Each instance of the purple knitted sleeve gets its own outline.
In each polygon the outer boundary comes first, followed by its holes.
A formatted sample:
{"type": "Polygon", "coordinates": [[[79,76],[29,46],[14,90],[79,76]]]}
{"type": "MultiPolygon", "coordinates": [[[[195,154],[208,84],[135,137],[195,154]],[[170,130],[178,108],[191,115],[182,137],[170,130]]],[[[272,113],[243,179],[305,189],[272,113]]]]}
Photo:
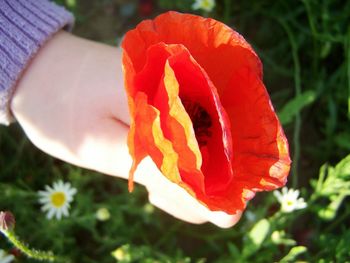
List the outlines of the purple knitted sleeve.
{"type": "Polygon", "coordinates": [[[74,21],[73,15],[63,8],[47,0],[0,0],[0,124],[9,124],[13,119],[9,107],[9,103],[17,81],[30,60],[44,43],[56,32],[65,27],[70,30],[74,21]]]}

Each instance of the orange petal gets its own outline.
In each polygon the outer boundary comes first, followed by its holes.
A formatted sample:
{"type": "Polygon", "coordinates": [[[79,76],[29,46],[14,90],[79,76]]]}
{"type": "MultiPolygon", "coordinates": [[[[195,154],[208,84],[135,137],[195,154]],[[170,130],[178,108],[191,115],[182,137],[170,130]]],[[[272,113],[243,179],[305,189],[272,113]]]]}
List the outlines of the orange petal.
{"type": "Polygon", "coordinates": [[[267,92],[259,77],[251,69],[246,68],[234,73],[229,86],[231,90],[226,92],[224,97],[222,97],[222,102],[230,118],[231,122],[235,124],[232,130],[233,149],[234,149],[233,167],[236,180],[246,183],[246,188],[250,188],[256,191],[265,190],[272,190],[285,184],[289,172],[290,162],[287,140],[277,117],[275,113],[267,92]]]}
{"type": "MultiPolygon", "coordinates": [[[[140,148],[142,153],[147,152],[152,158],[155,163],[165,175],[167,174],[168,179],[178,184],[181,180],[177,165],[178,159],[178,155],[174,150],[170,141],[165,138],[161,128],[159,111],[154,107],[148,104],[147,99],[147,95],[142,92],[137,92],[135,99],[135,118],[134,116],[135,124],[135,132],[130,134],[129,142],[133,140],[133,139],[139,143],[138,145],[134,145],[134,148],[140,148]]],[[[140,159],[134,156],[137,165],[140,159]]]]}
{"type": "Polygon", "coordinates": [[[250,45],[246,42],[242,36],[224,24],[211,18],[204,18],[196,15],[186,14],[171,11],[160,15],[153,20],[143,20],[134,30],[130,30],[126,35],[122,44],[122,47],[128,55],[136,72],[141,71],[146,61],[145,55],[149,47],[160,42],[168,44],[180,44],[186,47],[195,60],[202,66],[213,82],[218,89],[227,85],[224,84],[230,79],[232,72],[243,67],[247,67],[254,71],[261,77],[262,75],[262,68],[260,60],[250,45]]]}
{"type": "Polygon", "coordinates": [[[211,195],[218,191],[225,190],[232,179],[232,167],[231,163],[232,153],[232,148],[230,124],[225,111],[221,104],[220,100],[215,87],[205,72],[189,53],[185,48],[183,51],[169,58],[169,63],[174,71],[180,86],[180,91],[179,95],[182,101],[187,101],[200,105],[208,114],[211,120],[211,134],[206,145],[201,147],[201,152],[204,159],[201,169],[205,176],[205,194],[211,195]]]}

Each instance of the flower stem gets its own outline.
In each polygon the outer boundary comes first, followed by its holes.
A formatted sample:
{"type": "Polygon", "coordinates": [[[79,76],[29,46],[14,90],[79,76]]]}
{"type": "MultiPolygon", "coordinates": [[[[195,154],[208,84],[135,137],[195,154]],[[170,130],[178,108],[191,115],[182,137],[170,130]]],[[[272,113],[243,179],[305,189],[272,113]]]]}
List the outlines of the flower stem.
{"type": "Polygon", "coordinates": [[[346,61],[347,67],[346,65],[347,69],[348,89],[348,117],[350,120],[350,25],[348,28],[348,32],[346,37],[345,46],[345,50],[347,62],[346,61]]]}
{"type": "Polygon", "coordinates": [[[21,241],[19,239],[15,234],[13,230],[5,230],[0,228],[0,232],[18,249],[24,254],[28,257],[42,261],[48,261],[52,262],[56,260],[57,259],[53,254],[51,251],[45,252],[47,251],[41,251],[33,249],[31,249],[25,244],[21,241]]]}
{"type": "Polygon", "coordinates": [[[231,15],[231,0],[225,0],[224,3],[224,21],[227,25],[229,23],[231,15]]]}
{"type": "MultiPolygon", "coordinates": [[[[284,29],[288,37],[291,47],[292,54],[294,66],[294,73],[295,93],[296,98],[301,95],[301,74],[300,63],[298,53],[298,46],[291,29],[285,21],[280,19],[280,23],[284,29]]],[[[292,184],[293,188],[297,188],[298,182],[298,169],[300,158],[300,133],[302,124],[301,115],[298,111],[295,118],[295,122],[293,138],[294,146],[294,153],[292,167],[292,171],[293,175],[292,180],[292,184]]]]}

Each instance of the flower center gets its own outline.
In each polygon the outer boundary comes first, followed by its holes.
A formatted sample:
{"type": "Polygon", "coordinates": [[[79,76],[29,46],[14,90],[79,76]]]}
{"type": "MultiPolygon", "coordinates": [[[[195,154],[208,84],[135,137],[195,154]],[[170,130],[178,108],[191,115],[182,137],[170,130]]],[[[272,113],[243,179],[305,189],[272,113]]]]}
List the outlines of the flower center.
{"type": "Polygon", "coordinates": [[[212,4],[211,1],[207,0],[204,0],[202,3],[202,7],[205,9],[211,9],[212,8],[212,4]]]}
{"type": "Polygon", "coordinates": [[[182,102],[192,122],[195,133],[196,138],[198,143],[200,147],[203,146],[207,145],[207,144],[209,140],[212,135],[212,131],[211,129],[212,125],[212,121],[210,116],[208,113],[199,103],[187,100],[182,100],[182,102]]]}
{"type": "Polygon", "coordinates": [[[56,192],[51,195],[51,200],[52,204],[56,207],[61,207],[66,201],[66,197],[64,193],[60,192],[56,192]]]}
{"type": "Polygon", "coordinates": [[[293,201],[289,200],[286,202],[288,206],[291,206],[295,203],[293,201]]]}

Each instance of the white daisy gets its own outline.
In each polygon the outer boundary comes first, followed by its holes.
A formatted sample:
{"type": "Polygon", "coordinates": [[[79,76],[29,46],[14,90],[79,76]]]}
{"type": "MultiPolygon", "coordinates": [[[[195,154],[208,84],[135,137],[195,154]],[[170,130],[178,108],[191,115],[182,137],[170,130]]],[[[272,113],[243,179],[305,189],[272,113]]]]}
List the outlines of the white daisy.
{"type": "Polygon", "coordinates": [[[42,211],[45,212],[48,219],[52,219],[55,215],[59,221],[63,216],[67,217],[69,214],[69,210],[70,204],[73,200],[73,196],[76,194],[77,190],[72,187],[70,183],[63,183],[61,180],[53,183],[53,187],[46,185],[45,187],[46,191],[38,191],[39,197],[40,197],[39,201],[42,205],[42,211]]]}
{"type": "Polygon", "coordinates": [[[4,250],[0,249],[0,263],[8,263],[12,262],[15,258],[13,255],[7,254],[4,250]]]}
{"type": "Polygon", "coordinates": [[[199,10],[199,9],[203,10],[207,12],[210,12],[214,9],[215,5],[215,0],[195,0],[195,3],[193,3],[192,8],[194,10],[199,10]]]}
{"type": "Polygon", "coordinates": [[[273,193],[281,205],[281,211],[284,212],[288,213],[293,211],[307,207],[307,203],[305,202],[303,198],[298,198],[300,193],[299,190],[287,189],[287,187],[283,187],[281,192],[276,190],[273,193]]]}

